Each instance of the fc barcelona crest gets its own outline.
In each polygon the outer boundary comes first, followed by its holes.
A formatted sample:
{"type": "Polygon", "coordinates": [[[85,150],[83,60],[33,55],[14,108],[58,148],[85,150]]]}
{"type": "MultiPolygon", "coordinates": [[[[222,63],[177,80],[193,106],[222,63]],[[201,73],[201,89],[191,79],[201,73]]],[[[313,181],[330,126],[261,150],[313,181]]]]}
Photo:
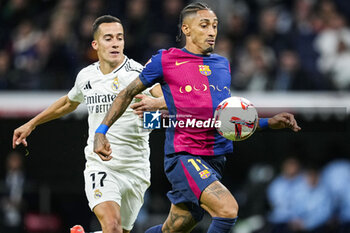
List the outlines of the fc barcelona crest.
{"type": "Polygon", "coordinates": [[[199,70],[201,74],[207,76],[211,75],[211,71],[208,65],[199,65],[199,70]]]}
{"type": "Polygon", "coordinates": [[[211,174],[208,170],[204,170],[199,173],[201,178],[204,179],[208,178],[211,174]]]}
{"type": "Polygon", "coordinates": [[[119,86],[119,81],[117,76],[113,81],[112,85],[112,89],[115,91],[117,91],[117,90],[119,86]]]}

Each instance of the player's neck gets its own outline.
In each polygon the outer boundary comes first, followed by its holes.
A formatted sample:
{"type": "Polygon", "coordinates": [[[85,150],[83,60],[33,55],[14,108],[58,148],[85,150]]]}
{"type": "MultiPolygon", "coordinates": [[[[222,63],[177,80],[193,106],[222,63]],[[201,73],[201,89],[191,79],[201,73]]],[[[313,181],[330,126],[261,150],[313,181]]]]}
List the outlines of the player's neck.
{"type": "Polygon", "coordinates": [[[121,60],[120,58],[120,61],[113,63],[108,62],[100,60],[100,68],[101,72],[105,75],[110,73],[118,67],[124,62],[125,58],[124,54],[121,60]]]}
{"type": "Polygon", "coordinates": [[[192,43],[186,43],[185,48],[185,49],[191,53],[199,55],[210,55],[210,52],[206,53],[202,51],[199,47],[192,43]]]}

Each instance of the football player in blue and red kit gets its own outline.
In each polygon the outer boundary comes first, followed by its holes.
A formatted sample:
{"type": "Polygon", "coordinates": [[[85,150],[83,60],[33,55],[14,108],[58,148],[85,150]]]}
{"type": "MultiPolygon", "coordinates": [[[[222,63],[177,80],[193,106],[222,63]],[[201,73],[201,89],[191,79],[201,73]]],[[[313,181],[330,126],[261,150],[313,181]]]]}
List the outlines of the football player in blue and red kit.
{"type": "MultiPolygon", "coordinates": [[[[230,96],[231,75],[228,60],[220,55],[212,54],[216,40],[218,20],[215,14],[205,3],[191,3],[183,9],[180,16],[180,33],[186,37],[186,46],[182,49],[172,48],[168,50],[161,50],[154,56],[150,60],[140,75],[125,89],[117,96],[107,114],[95,134],[94,151],[106,160],[111,159],[111,151],[109,143],[105,136],[108,129],[123,113],[135,95],[155,83],[160,83],[169,112],[172,121],[185,121],[189,118],[196,121],[205,121],[212,118],[216,107],[220,102],[230,96]]],[[[169,215],[163,224],[148,229],[145,233],[176,232],[190,232],[202,218],[205,210],[213,217],[208,232],[213,233],[225,233],[230,231],[237,219],[238,205],[235,199],[228,189],[220,182],[227,155],[233,151],[232,142],[220,136],[214,127],[181,127],[169,127],[166,133],[164,166],[166,175],[172,186],[172,190],[167,194],[172,204],[169,215]]],[[[296,132],[300,130],[293,115],[288,113],[280,113],[271,118],[258,119],[260,127],[268,127],[276,129],[289,128],[296,132]]]]}

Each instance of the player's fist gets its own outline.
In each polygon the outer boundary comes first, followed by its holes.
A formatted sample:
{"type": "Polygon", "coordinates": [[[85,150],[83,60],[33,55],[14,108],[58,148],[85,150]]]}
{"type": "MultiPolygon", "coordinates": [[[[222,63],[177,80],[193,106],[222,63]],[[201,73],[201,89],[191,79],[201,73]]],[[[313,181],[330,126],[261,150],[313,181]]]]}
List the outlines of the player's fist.
{"type": "Polygon", "coordinates": [[[14,130],[12,144],[13,149],[15,149],[17,145],[23,144],[26,148],[28,146],[26,139],[35,128],[36,127],[32,126],[29,122],[25,124],[14,130]]]}
{"type": "Polygon", "coordinates": [[[112,159],[111,152],[112,154],[112,151],[110,147],[110,144],[108,140],[104,134],[100,133],[96,133],[94,139],[94,152],[104,161],[108,161],[112,159]]]}
{"type": "Polygon", "coordinates": [[[302,129],[298,126],[298,125],[294,117],[294,115],[286,112],[282,112],[282,113],[277,114],[271,118],[269,118],[268,123],[269,128],[274,129],[278,129],[289,128],[293,130],[295,132],[297,132],[302,129]]]}

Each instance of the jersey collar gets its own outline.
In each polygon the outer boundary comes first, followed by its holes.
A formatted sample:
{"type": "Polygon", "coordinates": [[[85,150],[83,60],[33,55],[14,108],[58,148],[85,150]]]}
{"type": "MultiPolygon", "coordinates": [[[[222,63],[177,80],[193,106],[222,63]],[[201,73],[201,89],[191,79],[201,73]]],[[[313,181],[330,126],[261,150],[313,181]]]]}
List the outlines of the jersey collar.
{"type": "Polygon", "coordinates": [[[210,57],[211,55],[210,53],[210,55],[196,54],[189,51],[184,47],[185,48],[180,49],[183,51],[189,54],[200,57],[210,57]]]}
{"type": "Polygon", "coordinates": [[[98,71],[104,76],[106,76],[117,73],[118,71],[124,67],[128,60],[128,58],[124,53],[124,61],[117,67],[111,72],[107,74],[103,74],[100,69],[100,62],[97,62],[97,66],[96,66],[98,71]]]}

